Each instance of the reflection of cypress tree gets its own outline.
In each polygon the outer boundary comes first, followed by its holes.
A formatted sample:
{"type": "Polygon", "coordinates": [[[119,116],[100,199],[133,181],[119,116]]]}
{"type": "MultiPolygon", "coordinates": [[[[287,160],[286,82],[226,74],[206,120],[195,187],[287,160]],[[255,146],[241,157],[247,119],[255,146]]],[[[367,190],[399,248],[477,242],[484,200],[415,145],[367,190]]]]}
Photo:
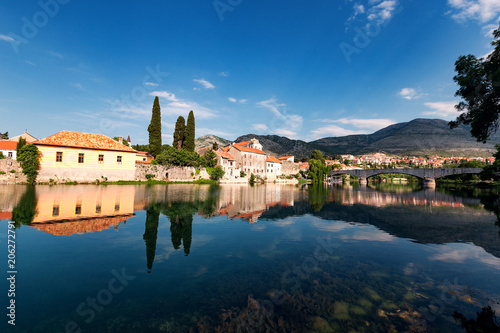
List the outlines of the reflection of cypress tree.
{"type": "Polygon", "coordinates": [[[36,209],[37,203],[36,199],[35,186],[28,185],[26,191],[22,196],[17,206],[13,208],[12,216],[12,220],[16,223],[16,227],[18,227],[22,224],[30,225],[33,220],[36,213],[36,209]]]}
{"type": "Polygon", "coordinates": [[[146,244],[147,260],[148,273],[150,273],[152,268],[155,256],[157,236],[159,221],[159,217],[160,213],[156,210],[154,206],[150,206],[146,213],[145,232],[143,238],[146,244]]]}
{"type": "Polygon", "coordinates": [[[182,224],[183,222],[182,230],[182,234],[184,251],[186,256],[190,253],[190,250],[192,238],[192,229],[193,215],[189,215],[184,217],[183,218],[182,224]]]}
{"type": "Polygon", "coordinates": [[[184,251],[187,256],[190,252],[192,237],[192,227],[193,215],[185,215],[183,216],[176,216],[170,219],[171,225],[170,229],[171,233],[171,238],[174,249],[179,249],[182,241],[184,251]]]}

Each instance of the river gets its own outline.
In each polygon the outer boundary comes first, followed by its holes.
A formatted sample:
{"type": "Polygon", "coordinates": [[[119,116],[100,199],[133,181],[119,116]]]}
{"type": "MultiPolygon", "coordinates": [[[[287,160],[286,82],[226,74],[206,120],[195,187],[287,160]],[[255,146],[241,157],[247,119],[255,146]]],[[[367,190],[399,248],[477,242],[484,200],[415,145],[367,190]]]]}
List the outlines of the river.
{"type": "MultiPolygon", "coordinates": [[[[3,325],[13,332],[374,332],[453,332],[470,330],[471,325],[496,325],[494,312],[500,313],[500,203],[498,191],[491,189],[421,189],[416,185],[383,184],[375,187],[284,185],[174,185],[75,185],[26,187],[17,185],[0,185],[1,246],[4,250],[5,270],[7,277],[7,243],[10,224],[15,235],[15,298],[15,326],[8,325],[9,298],[1,305],[3,325]]],[[[9,282],[4,279],[2,293],[9,290],[9,282]]]]}

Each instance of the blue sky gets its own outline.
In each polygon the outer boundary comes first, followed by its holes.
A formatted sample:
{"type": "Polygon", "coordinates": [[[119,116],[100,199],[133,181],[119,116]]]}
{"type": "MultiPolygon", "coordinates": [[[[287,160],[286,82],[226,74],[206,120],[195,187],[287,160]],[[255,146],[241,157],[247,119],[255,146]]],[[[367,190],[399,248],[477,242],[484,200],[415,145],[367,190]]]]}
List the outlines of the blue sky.
{"type": "Polygon", "coordinates": [[[323,137],[373,132],[390,124],[418,118],[453,119],[458,113],[452,108],[455,103],[454,63],[460,55],[471,54],[482,57],[491,51],[491,32],[500,22],[500,0],[442,0],[438,1],[390,0],[283,1],[241,0],[111,2],[67,0],[43,0],[39,1],[1,2],[0,10],[0,132],[8,131],[11,136],[21,134],[26,128],[34,136],[42,138],[63,130],[99,133],[110,136],[131,135],[132,143],[146,144],[154,95],[161,97],[163,142],[170,144],[176,118],[194,109],[198,137],[205,134],[214,134],[232,140],[243,134],[275,134],[308,141],[323,137]]]}

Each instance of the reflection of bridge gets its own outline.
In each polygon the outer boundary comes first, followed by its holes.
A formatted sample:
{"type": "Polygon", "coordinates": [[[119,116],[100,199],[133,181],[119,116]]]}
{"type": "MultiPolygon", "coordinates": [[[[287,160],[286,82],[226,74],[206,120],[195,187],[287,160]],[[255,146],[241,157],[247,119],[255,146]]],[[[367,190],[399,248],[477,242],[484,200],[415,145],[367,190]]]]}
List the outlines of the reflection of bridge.
{"type": "Polygon", "coordinates": [[[477,174],[481,172],[482,168],[420,168],[416,169],[412,168],[395,168],[393,169],[369,169],[347,170],[335,170],[330,172],[329,177],[345,174],[355,176],[360,178],[360,184],[367,184],[367,179],[370,177],[382,174],[404,174],[414,176],[422,179],[427,186],[435,186],[435,180],[442,177],[464,174],[477,174]]]}

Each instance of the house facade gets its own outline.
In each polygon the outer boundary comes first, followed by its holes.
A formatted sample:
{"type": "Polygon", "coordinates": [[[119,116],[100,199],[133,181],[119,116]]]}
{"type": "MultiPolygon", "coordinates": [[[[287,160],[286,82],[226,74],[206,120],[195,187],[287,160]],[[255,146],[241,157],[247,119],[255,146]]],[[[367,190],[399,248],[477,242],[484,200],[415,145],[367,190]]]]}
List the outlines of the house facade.
{"type": "Polygon", "coordinates": [[[11,158],[15,160],[17,159],[16,152],[16,150],[17,142],[13,141],[5,140],[1,140],[0,143],[0,151],[3,155],[3,156],[7,158],[11,158]]]}
{"type": "Polygon", "coordinates": [[[262,147],[255,138],[254,140],[234,144],[224,148],[224,152],[225,151],[234,157],[236,164],[236,168],[241,170],[248,175],[252,174],[257,175],[263,178],[267,177],[266,176],[266,154],[261,150],[253,147],[262,147]]]}
{"type": "Polygon", "coordinates": [[[270,179],[274,179],[277,177],[282,175],[281,166],[282,166],[282,162],[275,157],[271,156],[267,156],[266,161],[266,173],[268,180],[270,179]]]}
{"type": "Polygon", "coordinates": [[[110,138],[100,134],[95,134],[66,131],[62,131],[44,139],[34,142],[41,154],[40,164],[41,168],[37,180],[44,182],[52,180],[57,181],[71,181],[88,182],[108,180],[110,181],[127,180],[134,180],[136,155],[137,153],[134,149],[119,143],[110,138]]]}
{"type": "Polygon", "coordinates": [[[223,177],[223,179],[232,179],[239,178],[240,174],[240,170],[236,167],[236,163],[235,158],[228,153],[223,151],[224,150],[217,150],[219,151],[215,151],[215,152],[217,156],[217,165],[221,166],[225,173],[223,177]]]}

